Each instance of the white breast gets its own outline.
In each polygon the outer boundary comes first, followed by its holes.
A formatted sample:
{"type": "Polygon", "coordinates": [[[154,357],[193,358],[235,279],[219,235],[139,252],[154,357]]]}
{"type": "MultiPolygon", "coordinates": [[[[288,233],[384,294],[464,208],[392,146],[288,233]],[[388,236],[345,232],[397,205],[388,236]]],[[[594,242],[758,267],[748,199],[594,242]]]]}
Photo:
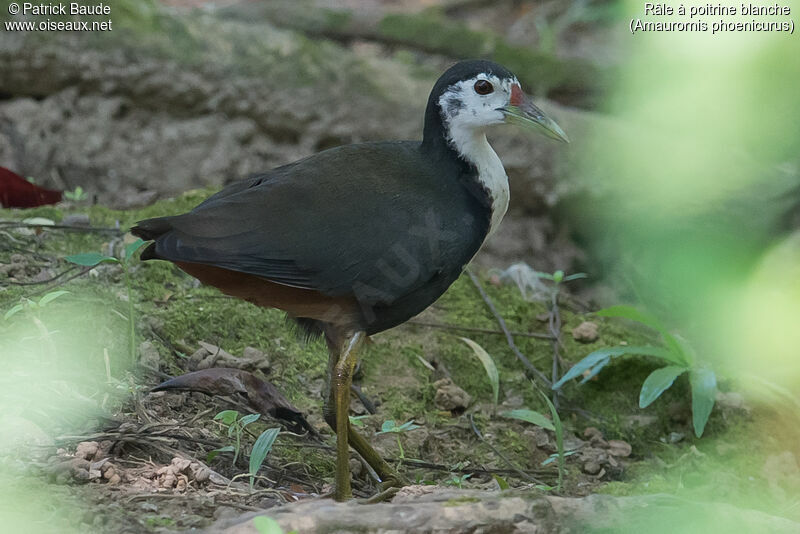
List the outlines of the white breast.
{"type": "Polygon", "coordinates": [[[509,202],[509,188],[508,179],[501,161],[488,142],[484,132],[465,128],[451,127],[449,140],[460,155],[475,166],[478,172],[478,179],[487,190],[491,198],[492,206],[492,211],[490,227],[488,235],[492,234],[500,224],[507,210],[509,202]]]}

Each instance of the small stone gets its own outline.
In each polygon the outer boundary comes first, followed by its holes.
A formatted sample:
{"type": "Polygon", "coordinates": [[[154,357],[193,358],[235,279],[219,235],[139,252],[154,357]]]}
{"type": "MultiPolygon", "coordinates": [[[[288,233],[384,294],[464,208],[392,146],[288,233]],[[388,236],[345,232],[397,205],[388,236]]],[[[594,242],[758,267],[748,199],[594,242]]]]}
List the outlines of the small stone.
{"type": "Polygon", "coordinates": [[[82,459],[89,460],[93,460],[99,449],[99,442],[89,441],[91,442],[82,442],[77,445],[76,450],[75,456],[82,459]]]}
{"type": "Polygon", "coordinates": [[[67,226],[71,226],[90,227],[90,217],[86,214],[69,214],[62,219],[61,224],[67,226]]]}
{"type": "Polygon", "coordinates": [[[601,469],[601,465],[597,462],[593,460],[588,460],[590,461],[585,462],[583,466],[583,471],[588,474],[595,475],[599,473],[601,469]]]}
{"type": "Polygon", "coordinates": [[[271,366],[269,360],[264,352],[256,348],[247,346],[243,351],[242,357],[243,359],[252,361],[257,364],[256,367],[260,369],[267,369],[271,366]]]}
{"type": "Polygon", "coordinates": [[[581,343],[594,343],[599,337],[599,328],[596,323],[589,321],[584,321],[572,330],[572,335],[575,340],[581,343]]]}
{"type": "Polygon", "coordinates": [[[140,344],[139,348],[140,364],[148,368],[155,369],[159,369],[160,357],[158,351],[151,341],[145,341],[140,344]]]}
{"type": "Polygon", "coordinates": [[[613,456],[622,457],[628,457],[632,452],[632,448],[630,444],[624,441],[620,440],[608,440],[608,453],[613,456]]]}
{"type": "Polygon", "coordinates": [[[656,424],[658,421],[658,417],[650,415],[632,415],[625,418],[624,417],[623,424],[626,428],[630,428],[634,429],[647,427],[656,424]]]}
{"type": "Polygon", "coordinates": [[[667,442],[671,444],[673,444],[677,443],[681,441],[685,438],[685,434],[678,432],[670,432],[670,433],[667,438],[667,442]]]}
{"type": "Polygon", "coordinates": [[[471,401],[471,397],[463,389],[458,386],[449,378],[444,378],[435,382],[434,385],[436,387],[435,400],[435,406],[441,410],[453,412],[463,412],[469,405],[471,401]]]}

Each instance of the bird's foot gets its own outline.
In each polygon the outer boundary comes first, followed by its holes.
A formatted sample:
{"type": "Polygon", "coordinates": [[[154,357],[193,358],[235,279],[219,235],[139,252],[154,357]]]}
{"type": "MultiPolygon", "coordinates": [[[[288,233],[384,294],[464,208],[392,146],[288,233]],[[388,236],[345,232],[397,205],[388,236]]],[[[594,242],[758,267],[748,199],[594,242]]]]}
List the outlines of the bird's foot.
{"type": "Polygon", "coordinates": [[[363,504],[373,504],[387,501],[391,500],[394,496],[399,490],[401,486],[390,486],[385,489],[383,489],[378,493],[366,499],[358,501],[363,504]]]}

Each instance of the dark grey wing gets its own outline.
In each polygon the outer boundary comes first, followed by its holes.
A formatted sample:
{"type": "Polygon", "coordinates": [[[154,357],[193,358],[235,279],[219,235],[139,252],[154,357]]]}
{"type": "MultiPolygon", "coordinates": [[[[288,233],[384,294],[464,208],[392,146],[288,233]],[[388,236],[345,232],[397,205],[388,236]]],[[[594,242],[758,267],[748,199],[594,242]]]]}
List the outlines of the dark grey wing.
{"type": "MultiPolygon", "coordinates": [[[[370,304],[388,304],[418,287],[455,262],[467,263],[486,234],[482,221],[467,218],[471,198],[455,181],[450,187],[420,155],[417,143],[400,142],[357,145],[335,148],[232,186],[213,196],[186,215],[154,220],[170,229],[155,239],[154,257],[177,261],[202,263],[260,276],[281,284],[320,291],[331,296],[354,294],[370,304]]],[[[148,228],[146,220],[138,226],[148,228]]]]}

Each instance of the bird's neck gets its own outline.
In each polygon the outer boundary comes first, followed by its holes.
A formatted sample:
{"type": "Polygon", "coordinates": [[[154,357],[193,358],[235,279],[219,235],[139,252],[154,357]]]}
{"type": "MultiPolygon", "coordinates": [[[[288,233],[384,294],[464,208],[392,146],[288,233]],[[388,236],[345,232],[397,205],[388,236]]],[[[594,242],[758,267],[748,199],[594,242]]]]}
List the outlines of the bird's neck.
{"type": "Polygon", "coordinates": [[[426,122],[425,135],[423,141],[423,148],[428,148],[453,159],[467,171],[463,173],[487,194],[492,213],[488,235],[490,235],[497,229],[507,210],[509,202],[509,188],[508,179],[501,161],[486,138],[485,132],[481,129],[451,127],[446,130],[440,122],[433,127],[426,122]]]}

